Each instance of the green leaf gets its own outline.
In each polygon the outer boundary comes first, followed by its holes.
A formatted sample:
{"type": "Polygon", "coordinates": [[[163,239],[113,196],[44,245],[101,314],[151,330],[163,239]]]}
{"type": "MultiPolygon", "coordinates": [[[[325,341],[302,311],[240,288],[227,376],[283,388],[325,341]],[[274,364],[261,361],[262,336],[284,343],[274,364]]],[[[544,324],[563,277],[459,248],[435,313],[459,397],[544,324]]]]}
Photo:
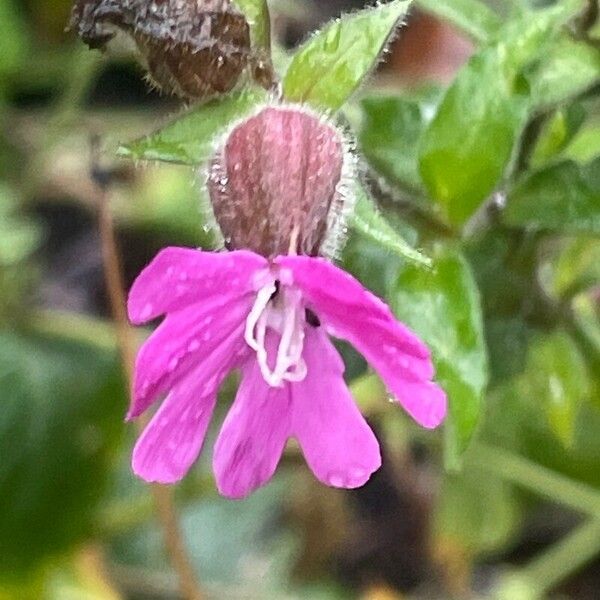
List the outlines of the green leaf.
{"type": "Polygon", "coordinates": [[[600,240],[596,238],[578,237],[566,241],[551,269],[550,293],[556,297],[564,299],[571,298],[579,293],[600,283],[600,240]]]}
{"type": "Polygon", "coordinates": [[[510,225],[577,233],[600,233],[600,158],[587,165],[580,165],[571,161],[566,161],[529,175],[519,182],[509,194],[508,203],[503,217],[505,223],[510,225]]]}
{"type": "Polygon", "coordinates": [[[421,267],[431,268],[432,264],[431,260],[413,247],[390,225],[363,189],[359,187],[357,200],[354,213],[351,219],[351,223],[354,229],[363,235],[402,258],[421,267]]]}
{"type": "Polygon", "coordinates": [[[42,237],[42,230],[36,222],[21,217],[16,210],[17,206],[17,198],[11,189],[0,181],[0,328],[4,322],[13,323],[23,315],[23,302],[30,293],[37,274],[33,261],[28,260],[38,247],[42,237]]]}
{"type": "Polygon", "coordinates": [[[375,169],[383,175],[392,183],[411,190],[420,191],[424,188],[419,174],[417,152],[422,133],[434,114],[439,95],[435,94],[435,98],[429,98],[424,101],[397,96],[371,96],[363,99],[361,103],[364,115],[359,140],[361,150],[375,169]]]}
{"type": "Polygon", "coordinates": [[[570,143],[565,149],[563,153],[564,158],[571,159],[582,163],[589,162],[600,155],[600,120],[596,115],[586,121],[570,143]]]}
{"type": "Polygon", "coordinates": [[[253,42],[261,48],[269,49],[271,44],[270,35],[270,16],[268,6],[266,0],[234,0],[246,17],[249,23],[253,42]]]}
{"type": "Polygon", "coordinates": [[[530,162],[532,167],[536,168],[540,167],[551,159],[557,156],[569,143],[573,138],[585,120],[585,109],[579,104],[571,104],[569,107],[557,109],[544,126],[538,137],[533,150],[530,162]]]}
{"type": "Polygon", "coordinates": [[[421,176],[432,198],[440,204],[451,224],[461,225],[474,213],[494,189],[501,178],[512,156],[515,145],[526,119],[528,107],[528,96],[526,88],[518,86],[511,68],[507,68],[503,55],[495,49],[487,49],[472,58],[450,87],[435,117],[425,132],[420,145],[419,159],[421,176]]]}
{"type": "Polygon", "coordinates": [[[520,378],[518,388],[523,397],[535,402],[541,407],[551,429],[566,447],[572,445],[577,417],[581,405],[589,393],[589,380],[584,361],[574,341],[565,332],[557,331],[549,335],[541,335],[531,344],[527,360],[526,372],[520,378]]]}
{"type": "MultiPolygon", "coordinates": [[[[591,383],[592,388],[591,401],[600,421],[600,312],[598,308],[598,299],[594,289],[589,291],[592,293],[583,293],[573,298],[571,303],[572,313],[572,321],[570,331],[579,348],[583,354],[589,372],[592,376],[591,383]]],[[[599,282],[600,278],[595,278],[595,286],[599,282]]],[[[595,265],[597,272],[599,266],[595,265]]],[[[600,447],[598,453],[600,457],[600,447]]]]}
{"type": "Polygon", "coordinates": [[[488,374],[487,356],[484,338],[479,293],[468,263],[458,250],[450,248],[440,248],[434,258],[434,269],[430,271],[406,264],[401,270],[390,295],[392,305],[397,315],[421,336],[431,349],[436,369],[436,379],[449,395],[449,417],[445,426],[446,438],[446,462],[449,469],[460,466],[460,457],[467,447],[474,433],[481,411],[488,374]]]}
{"type": "Polygon", "coordinates": [[[283,89],[286,99],[296,102],[305,102],[319,108],[334,111],[341,107],[369,74],[377,63],[390,38],[406,13],[410,4],[409,0],[395,0],[387,4],[383,4],[349,15],[331,23],[317,33],[296,52],[283,81],[283,89]]]}
{"type": "Polygon", "coordinates": [[[485,4],[477,0],[416,0],[416,4],[422,9],[443,19],[454,25],[478,42],[486,42],[495,36],[501,24],[500,18],[485,4]]]}
{"type": "Polygon", "coordinates": [[[442,208],[449,222],[455,225],[462,225],[472,216],[501,180],[515,153],[515,148],[531,108],[529,81],[525,76],[525,70],[543,58],[546,48],[554,40],[561,25],[575,14],[582,4],[580,0],[562,2],[546,10],[529,12],[519,19],[507,23],[498,34],[496,44],[481,49],[461,71],[449,89],[434,119],[423,136],[419,159],[421,176],[431,196],[442,208]]]}
{"type": "Polygon", "coordinates": [[[41,228],[34,222],[19,217],[14,214],[17,203],[16,197],[11,189],[0,182],[0,268],[16,265],[25,259],[37,248],[42,235],[41,228]]]}
{"type": "Polygon", "coordinates": [[[0,219],[0,267],[12,266],[21,262],[31,254],[37,247],[41,238],[41,229],[33,223],[15,219],[0,219]]]}
{"type": "Polygon", "coordinates": [[[465,468],[460,474],[446,474],[434,508],[433,525],[435,544],[454,549],[457,554],[472,557],[498,552],[506,548],[518,531],[522,515],[522,507],[512,486],[497,477],[490,476],[482,477],[480,472],[465,468]]]}
{"type": "Polygon", "coordinates": [[[152,134],[121,146],[118,152],[120,156],[124,156],[137,160],[156,160],[191,165],[196,165],[211,158],[215,149],[215,140],[232,123],[251,112],[256,105],[267,100],[267,94],[264,90],[252,88],[194,108],[178,117],[168,124],[152,134]]]}
{"type": "MultiPolygon", "coordinates": [[[[13,0],[0,0],[0,55],[2,58],[0,61],[0,75],[4,76],[13,73],[20,68],[27,57],[28,45],[27,33],[24,25],[17,10],[13,0]]],[[[0,81],[0,90],[3,86],[3,81],[0,81]]]]}
{"type": "Polygon", "coordinates": [[[563,26],[578,15],[585,6],[585,0],[562,0],[545,9],[529,11],[521,14],[520,18],[508,20],[502,29],[498,32],[496,46],[505,57],[506,63],[516,72],[526,68],[531,69],[537,62],[541,62],[552,54],[552,46],[562,39],[560,36],[563,26]]]}
{"type": "Polygon", "coordinates": [[[119,434],[123,429],[124,396],[113,355],[97,351],[91,346],[44,337],[1,331],[0,336],[0,383],[2,410],[0,417],[0,540],[0,572],[2,577],[16,579],[27,574],[51,556],[65,552],[91,535],[95,516],[94,512],[101,498],[107,478],[107,471],[119,434]]]}
{"type": "Polygon", "coordinates": [[[538,110],[557,104],[581,93],[600,82],[600,51],[583,42],[574,41],[566,37],[562,37],[549,46],[539,64],[527,75],[531,85],[532,102],[538,110]]]}

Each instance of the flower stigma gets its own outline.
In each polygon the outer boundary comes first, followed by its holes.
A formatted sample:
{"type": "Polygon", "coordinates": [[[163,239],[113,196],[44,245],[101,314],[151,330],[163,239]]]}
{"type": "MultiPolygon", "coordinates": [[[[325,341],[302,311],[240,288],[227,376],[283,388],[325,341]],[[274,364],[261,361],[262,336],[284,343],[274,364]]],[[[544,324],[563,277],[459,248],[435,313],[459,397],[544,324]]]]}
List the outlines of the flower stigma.
{"type": "Polygon", "coordinates": [[[264,379],[272,387],[280,387],[285,381],[298,382],[303,380],[307,373],[306,363],[302,357],[305,333],[305,313],[301,300],[301,292],[281,285],[276,281],[270,281],[258,291],[254,304],[246,320],[245,333],[245,341],[256,353],[259,366],[264,379]],[[273,368],[269,366],[269,360],[266,344],[266,335],[269,328],[277,332],[280,337],[273,368]]]}

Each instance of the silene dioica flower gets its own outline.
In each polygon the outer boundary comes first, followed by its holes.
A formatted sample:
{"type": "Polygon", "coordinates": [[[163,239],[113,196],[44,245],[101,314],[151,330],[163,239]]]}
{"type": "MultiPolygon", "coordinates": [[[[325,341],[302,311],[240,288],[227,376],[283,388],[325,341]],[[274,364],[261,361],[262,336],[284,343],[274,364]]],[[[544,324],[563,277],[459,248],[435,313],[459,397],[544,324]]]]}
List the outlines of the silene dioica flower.
{"type": "Polygon", "coordinates": [[[431,380],[434,372],[428,349],[408,328],[396,320],[387,305],[330,261],[342,234],[345,213],[350,210],[355,161],[342,134],[322,118],[297,105],[267,105],[231,130],[211,163],[207,180],[215,219],[223,235],[226,250],[215,252],[173,247],[164,249],[139,276],[130,292],[128,309],[131,321],[139,325],[166,314],[166,318],[142,347],[137,359],[130,419],[142,414],[161,394],[169,393],[137,443],[133,455],[133,471],[147,481],[174,483],[183,477],[199,455],[216,402],[219,386],[231,370],[241,369],[241,381],[237,395],[218,436],[212,455],[218,491],[231,498],[242,498],[271,479],[289,438],[296,438],[314,475],[326,485],[348,488],[361,487],[382,464],[378,442],[356,406],[343,378],[344,365],[329,336],[349,341],[377,371],[395,398],[420,425],[432,429],[440,424],[446,413],[446,394],[431,380]]]}

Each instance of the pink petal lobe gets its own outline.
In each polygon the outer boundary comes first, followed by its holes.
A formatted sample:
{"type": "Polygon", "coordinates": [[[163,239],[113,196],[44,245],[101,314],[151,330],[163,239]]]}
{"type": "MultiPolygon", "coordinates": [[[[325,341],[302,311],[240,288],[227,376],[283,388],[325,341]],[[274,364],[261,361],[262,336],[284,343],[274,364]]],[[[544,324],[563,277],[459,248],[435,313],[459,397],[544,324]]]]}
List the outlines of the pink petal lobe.
{"type": "Polygon", "coordinates": [[[291,385],[293,404],[292,433],[298,440],[308,464],[315,475],[322,482],[333,487],[354,488],[362,486],[381,465],[381,456],[378,442],[356,405],[343,378],[344,367],[343,362],[324,331],[307,327],[303,357],[307,366],[307,377],[302,381],[291,385]]]}
{"type": "Polygon", "coordinates": [[[399,380],[394,383],[394,387],[388,384],[396,399],[413,419],[422,426],[428,429],[433,429],[437,427],[444,421],[447,411],[447,398],[444,390],[435,383],[430,381],[405,381],[399,380]]]}
{"type": "Polygon", "coordinates": [[[300,288],[308,305],[332,334],[348,341],[360,352],[379,374],[388,388],[412,417],[424,427],[434,428],[443,421],[447,408],[446,396],[442,390],[431,381],[434,371],[428,348],[410,329],[398,321],[385,303],[363,287],[356,279],[324,259],[298,256],[277,257],[276,262],[280,267],[291,270],[294,284],[300,288]]]}
{"type": "MultiPolygon", "coordinates": [[[[215,445],[213,457],[213,467],[219,492],[226,497],[237,499],[243,498],[270,480],[276,469],[290,433],[291,402],[289,384],[285,384],[281,387],[271,387],[265,382],[257,362],[256,355],[252,355],[242,369],[242,380],[234,402],[225,420],[215,445]]],[[[270,356],[273,352],[277,341],[275,334],[268,334],[267,341],[270,356]]]]}
{"type": "Polygon", "coordinates": [[[237,296],[252,293],[253,278],[256,271],[267,266],[267,262],[262,256],[246,251],[221,253],[176,247],[170,247],[162,250],[140,274],[134,283],[129,294],[128,305],[129,318],[135,324],[145,323],[165,313],[181,310],[196,302],[201,302],[223,294],[237,296]]]}
{"type": "Polygon", "coordinates": [[[168,484],[176,482],[183,478],[200,453],[217,398],[217,391],[223,379],[240,358],[241,343],[239,335],[233,335],[215,352],[184,378],[175,385],[138,440],[133,453],[132,467],[135,474],[147,481],[168,484]]]}
{"type": "Polygon", "coordinates": [[[128,418],[134,418],[144,412],[158,396],[172,388],[193,368],[203,361],[208,359],[234,331],[239,330],[238,336],[241,343],[243,335],[243,324],[252,305],[252,297],[233,300],[225,296],[211,299],[202,303],[195,304],[177,312],[170,314],[141,347],[136,360],[132,400],[128,418]]]}

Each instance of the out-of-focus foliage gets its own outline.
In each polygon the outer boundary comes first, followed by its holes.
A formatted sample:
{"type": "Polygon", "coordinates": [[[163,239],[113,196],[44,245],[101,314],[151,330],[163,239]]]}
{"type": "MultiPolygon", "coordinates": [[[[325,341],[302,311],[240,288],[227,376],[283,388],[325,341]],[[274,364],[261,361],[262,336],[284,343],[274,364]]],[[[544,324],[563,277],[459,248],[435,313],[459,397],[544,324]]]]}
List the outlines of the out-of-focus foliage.
{"type": "Polygon", "coordinates": [[[426,341],[432,351],[438,379],[448,394],[450,404],[449,417],[445,426],[446,456],[448,466],[457,468],[461,455],[468,446],[477,424],[483,403],[483,397],[487,382],[487,360],[479,295],[469,264],[457,249],[437,247],[432,270],[428,271],[407,265],[400,269],[396,283],[390,290],[395,312],[426,341]]]}
{"type": "Polygon", "coordinates": [[[42,234],[40,229],[35,222],[18,216],[16,212],[17,204],[15,195],[8,185],[0,183],[0,288],[3,292],[0,296],[0,323],[7,319],[21,303],[22,296],[28,288],[35,276],[34,269],[28,264],[27,260],[38,246],[42,234]]]}
{"type": "MultiPolygon", "coordinates": [[[[445,95],[435,117],[424,135],[419,152],[421,175],[433,199],[439,203],[449,221],[458,225],[464,223],[479,207],[484,199],[492,192],[506,172],[531,109],[557,98],[548,99],[540,88],[559,71],[564,75],[563,64],[552,55],[546,60],[540,57],[562,41],[557,32],[560,26],[576,8],[568,3],[560,3],[555,7],[542,11],[534,18],[529,14],[508,23],[497,34],[497,40],[479,50],[457,77],[445,95]],[[544,61],[544,67],[533,68],[538,60],[544,61]]],[[[599,71],[597,64],[590,67],[592,83],[599,71]]],[[[591,49],[592,61],[598,62],[591,49]]]]}
{"type": "Polygon", "coordinates": [[[5,78],[9,76],[22,66],[26,57],[28,40],[23,22],[19,14],[15,11],[12,0],[2,0],[0,3],[0,55],[2,58],[0,61],[0,86],[5,78]]]}
{"type": "MultiPolygon", "coordinates": [[[[382,439],[385,467],[366,488],[346,494],[304,484],[297,449],[291,447],[273,484],[245,502],[232,504],[217,497],[206,455],[177,491],[186,541],[211,598],[347,598],[365,591],[377,598],[374,582],[411,591],[402,576],[416,575],[420,597],[448,597],[474,591],[482,598],[542,598],[600,554],[596,531],[600,502],[600,25],[590,1],[438,0],[393,1],[351,12],[307,37],[297,50],[284,54],[282,22],[296,23],[325,8],[308,2],[235,0],[250,22],[255,50],[276,53],[284,101],[301,101],[347,129],[353,124],[361,171],[342,264],[388,303],[431,347],[439,380],[449,394],[450,416],[441,433],[419,432],[385,397],[385,390],[360,357],[342,346],[352,389],[382,439]],[[369,84],[391,38],[404,39],[400,22],[418,28],[417,8],[450,24],[473,42],[472,56],[447,85],[439,80],[408,89],[396,85],[390,66],[380,87],[369,84]],[[299,558],[307,554],[320,568],[310,571],[299,558]],[[573,532],[573,510],[585,518],[573,532]],[[417,567],[403,563],[414,555],[417,567]]],[[[200,188],[205,165],[229,127],[277,94],[242,86],[219,100],[182,109],[169,98],[123,97],[138,76],[124,53],[93,60],[62,33],[70,2],[0,0],[0,535],[0,600],[172,598],[176,590],[146,487],[133,479],[128,464],[133,439],[122,443],[127,395],[119,373],[115,337],[106,299],[96,227],[98,191],[89,178],[91,133],[102,135],[109,193],[128,283],[163,244],[211,247],[214,243],[200,188]]],[[[219,420],[233,395],[233,384],[223,391],[219,420]]]]}
{"type": "Polygon", "coordinates": [[[114,357],[92,347],[56,339],[5,331],[0,336],[0,385],[3,391],[2,416],[0,424],[0,443],[3,460],[0,475],[0,515],[0,570],[4,578],[21,575],[50,557],[69,549],[93,533],[95,507],[99,504],[106,484],[112,450],[121,432],[122,394],[114,357]]]}
{"type": "Polygon", "coordinates": [[[418,193],[424,194],[424,187],[419,172],[417,151],[423,132],[435,113],[440,93],[438,89],[433,89],[421,98],[408,98],[401,96],[368,96],[362,100],[364,115],[364,121],[360,136],[361,148],[368,156],[372,165],[392,182],[418,193]]]}
{"type": "Polygon", "coordinates": [[[512,225],[524,225],[541,229],[547,229],[569,233],[600,233],[600,159],[596,159],[588,164],[579,164],[573,161],[565,161],[529,174],[515,186],[509,198],[510,202],[505,214],[506,222],[512,225]]]}

